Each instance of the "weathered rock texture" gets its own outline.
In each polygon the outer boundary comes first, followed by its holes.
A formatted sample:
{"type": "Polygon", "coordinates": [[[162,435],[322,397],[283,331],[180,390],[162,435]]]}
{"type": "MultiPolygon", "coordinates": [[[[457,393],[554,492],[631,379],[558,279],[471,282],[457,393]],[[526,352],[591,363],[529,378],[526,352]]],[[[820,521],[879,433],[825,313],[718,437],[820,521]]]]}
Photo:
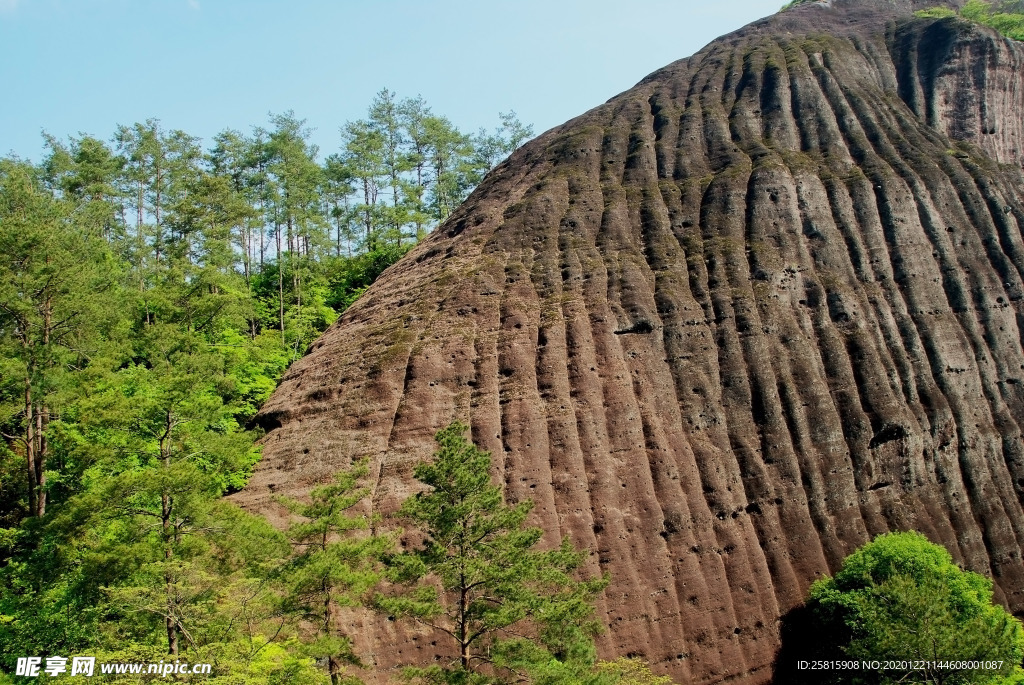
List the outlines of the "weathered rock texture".
{"type": "MultiPolygon", "coordinates": [[[[471,423],[473,440],[496,455],[496,473],[511,500],[532,498],[550,544],[569,534],[613,580],[598,608],[610,628],[599,642],[604,655],[640,654],[684,683],[764,683],[771,678],[780,615],[801,602],[810,583],[875,534],[914,528],[949,548],[959,563],[995,579],[998,600],[1024,611],[1024,443],[1024,301],[1024,181],[1020,166],[1024,136],[1024,49],[989,30],[952,20],[914,20],[909,10],[934,3],[838,0],[802,6],[752,25],[646,78],[633,89],[531,142],[496,169],[451,220],[388,272],[295,364],[260,416],[267,433],[263,463],[239,501],[277,517],[272,493],[301,494],[362,454],[373,460],[372,507],[388,513],[414,489],[411,466],[433,452],[432,433],[456,418],[471,423]]],[[[398,661],[435,659],[435,638],[369,620],[358,625],[360,646],[382,677],[398,661]]]]}

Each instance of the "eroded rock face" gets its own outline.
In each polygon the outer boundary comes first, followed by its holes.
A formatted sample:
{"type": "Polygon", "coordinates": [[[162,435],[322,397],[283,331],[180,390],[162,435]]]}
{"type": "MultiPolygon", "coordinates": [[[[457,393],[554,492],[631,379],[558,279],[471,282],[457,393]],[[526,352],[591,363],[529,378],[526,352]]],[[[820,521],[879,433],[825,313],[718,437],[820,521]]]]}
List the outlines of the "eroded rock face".
{"type": "MultiPolygon", "coordinates": [[[[276,518],[273,493],[300,494],[363,454],[373,460],[372,507],[390,513],[415,488],[411,467],[432,453],[432,433],[456,418],[470,424],[474,441],[497,456],[495,473],[512,501],[530,497],[550,544],[567,535],[593,552],[590,569],[613,577],[598,608],[610,629],[599,641],[603,655],[640,654],[683,683],[767,683],[778,646],[779,616],[803,601],[808,585],[877,533],[915,528],[948,548],[962,565],[994,578],[999,601],[1024,612],[1024,443],[1024,351],[1021,344],[1024,285],[1021,46],[957,20],[913,20],[909,11],[935,2],[836,0],[809,4],[756,23],[646,78],[637,87],[530,143],[495,170],[451,220],[390,270],[295,364],[260,416],[268,432],[259,470],[238,501],[276,518]]],[[[381,682],[395,663],[434,660],[436,638],[365,617],[353,620],[360,646],[381,682]]]]}

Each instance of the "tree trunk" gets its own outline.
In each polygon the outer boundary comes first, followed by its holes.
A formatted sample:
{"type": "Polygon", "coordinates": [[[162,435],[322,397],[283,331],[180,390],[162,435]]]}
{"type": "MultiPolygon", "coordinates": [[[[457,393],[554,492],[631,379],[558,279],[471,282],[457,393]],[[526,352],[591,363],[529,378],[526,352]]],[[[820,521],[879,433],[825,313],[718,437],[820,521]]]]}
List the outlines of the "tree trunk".
{"type": "Polygon", "coordinates": [[[342,233],[341,212],[336,198],[335,197],[334,206],[334,213],[336,220],[336,257],[340,257],[341,251],[341,235],[342,233]]]}
{"type": "Polygon", "coordinates": [[[470,646],[468,638],[468,633],[467,618],[469,602],[469,598],[466,580],[464,572],[460,574],[460,594],[459,623],[458,628],[460,643],[460,654],[462,669],[468,673],[470,670],[470,646]]]}
{"type": "MultiPolygon", "coordinates": [[[[335,654],[328,655],[328,668],[332,685],[340,685],[343,665],[341,659],[335,654]]],[[[335,628],[334,607],[330,592],[327,592],[324,604],[325,618],[325,630],[328,636],[332,636],[335,628]]]]}
{"type": "Polygon", "coordinates": [[[294,231],[293,217],[289,214],[287,218],[288,239],[289,257],[292,262],[293,272],[293,289],[297,290],[298,286],[298,270],[296,267],[295,259],[299,252],[299,236],[294,231]]]}
{"type": "Polygon", "coordinates": [[[423,164],[417,164],[416,168],[417,178],[416,187],[417,185],[416,208],[416,236],[418,241],[424,239],[423,223],[421,218],[422,214],[422,198],[424,193],[423,164]]]}
{"type": "Polygon", "coordinates": [[[300,343],[302,327],[301,326],[301,313],[302,301],[301,278],[298,267],[296,270],[296,317],[299,322],[299,334],[296,338],[296,354],[298,351],[298,346],[300,343]]]}
{"type": "Polygon", "coordinates": [[[33,403],[31,387],[31,376],[27,375],[24,381],[24,399],[26,434],[25,439],[25,447],[28,487],[29,505],[30,515],[37,515],[37,473],[35,451],[36,446],[35,437],[35,425],[33,413],[33,403]]]}
{"type": "Polygon", "coordinates": [[[277,252],[277,256],[279,279],[279,315],[282,344],[286,343],[285,334],[284,305],[283,294],[283,280],[284,264],[282,248],[280,225],[276,225],[275,228],[277,252]]]}
{"type": "Polygon", "coordinates": [[[45,489],[46,483],[45,467],[47,448],[45,433],[48,420],[48,410],[45,404],[36,409],[35,415],[36,427],[36,437],[37,445],[35,457],[36,508],[35,515],[39,517],[45,516],[47,497],[45,489]]]}
{"type": "Polygon", "coordinates": [[[261,274],[264,270],[265,254],[265,227],[263,215],[265,209],[264,202],[260,201],[261,217],[259,223],[259,231],[258,229],[260,244],[259,246],[260,270],[261,274]]]}
{"type": "Polygon", "coordinates": [[[144,228],[144,187],[141,179],[138,184],[137,211],[137,224],[138,274],[139,278],[140,292],[145,291],[144,282],[144,270],[143,266],[144,262],[145,243],[144,228]]]}
{"type": "MultiPolygon", "coordinates": [[[[164,541],[164,556],[167,566],[165,572],[166,611],[165,620],[165,626],[167,634],[169,654],[177,656],[179,652],[179,638],[176,618],[176,595],[174,587],[174,577],[170,567],[170,562],[173,556],[172,543],[174,533],[172,517],[173,509],[173,500],[169,494],[165,492],[161,494],[161,522],[164,541]]],[[[169,410],[166,416],[165,432],[160,438],[160,448],[161,458],[165,469],[169,469],[171,465],[171,449],[169,443],[173,426],[173,419],[169,410]]]]}
{"type": "Polygon", "coordinates": [[[155,271],[159,272],[161,258],[162,254],[163,242],[161,223],[161,187],[162,177],[161,168],[157,166],[155,172],[155,192],[154,205],[155,227],[155,271]]]}
{"type": "Polygon", "coordinates": [[[247,222],[243,222],[239,227],[240,239],[243,245],[243,265],[244,277],[247,288],[250,286],[251,268],[250,264],[251,258],[251,229],[247,222]]]}
{"type": "MultiPolygon", "coordinates": [[[[169,570],[165,573],[167,608],[165,620],[165,624],[168,642],[168,653],[175,656],[179,654],[179,643],[177,625],[174,617],[176,614],[173,580],[173,576],[169,570]]],[[[170,547],[165,547],[165,561],[169,564],[172,554],[170,547]]]]}
{"type": "Polygon", "coordinates": [[[367,250],[372,251],[374,247],[371,237],[372,229],[372,224],[370,182],[369,178],[363,177],[364,201],[364,213],[365,231],[367,250]]]}
{"type": "MultiPolygon", "coordinates": [[[[45,489],[46,481],[45,468],[48,455],[48,444],[46,436],[49,418],[49,408],[45,402],[36,408],[36,436],[37,446],[35,455],[36,483],[37,492],[36,499],[36,516],[41,517],[45,516],[47,496],[45,489]]],[[[44,315],[42,340],[44,348],[48,348],[51,336],[53,303],[52,296],[48,294],[44,301],[43,310],[44,315]]],[[[47,257],[46,262],[50,262],[51,258],[47,257]]]]}

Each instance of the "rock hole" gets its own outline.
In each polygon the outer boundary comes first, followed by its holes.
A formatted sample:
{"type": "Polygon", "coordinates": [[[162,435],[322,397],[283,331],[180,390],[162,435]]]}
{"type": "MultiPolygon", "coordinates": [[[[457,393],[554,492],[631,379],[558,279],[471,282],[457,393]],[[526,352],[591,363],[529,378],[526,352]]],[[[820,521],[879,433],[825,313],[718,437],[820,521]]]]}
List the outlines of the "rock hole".
{"type": "Polygon", "coordinates": [[[640,320],[629,328],[615,331],[615,335],[634,334],[648,334],[654,331],[653,325],[649,322],[645,320],[640,320]]]}
{"type": "Polygon", "coordinates": [[[869,444],[869,448],[873,449],[883,444],[908,437],[909,433],[904,426],[897,424],[890,424],[885,426],[874,435],[869,444]]]}

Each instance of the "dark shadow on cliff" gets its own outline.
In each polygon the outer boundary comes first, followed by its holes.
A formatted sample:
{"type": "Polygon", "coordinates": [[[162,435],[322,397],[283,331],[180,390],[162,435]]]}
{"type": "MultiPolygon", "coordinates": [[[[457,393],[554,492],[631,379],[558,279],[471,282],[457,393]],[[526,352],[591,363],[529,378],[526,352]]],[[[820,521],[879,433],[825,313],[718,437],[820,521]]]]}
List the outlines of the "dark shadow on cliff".
{"type": "Polygon", "coordinates": [[[781,619],[780,633],[781,645],[773,665],[772,685],[872,685],[877,682],[877,674],[856,670],[825,670],[810,668],[815,661],[840,661],[849,660],[838,646],[848,640],[822,625],[805,605],[801,605],[787,612],[781,619]]]}
{"type": "Polygon", "coordinates": [[[815,635],[815,625],[810,611],[802,605],[791,610],[782,616],[780,623],[781,646],[773,665],[772,684],[777,685],[809,685],[814,681],[809,671],[798,669],[800,661],[808,661],[815,658],[815,653],[820,652],[820,644],[815,635]]]}

